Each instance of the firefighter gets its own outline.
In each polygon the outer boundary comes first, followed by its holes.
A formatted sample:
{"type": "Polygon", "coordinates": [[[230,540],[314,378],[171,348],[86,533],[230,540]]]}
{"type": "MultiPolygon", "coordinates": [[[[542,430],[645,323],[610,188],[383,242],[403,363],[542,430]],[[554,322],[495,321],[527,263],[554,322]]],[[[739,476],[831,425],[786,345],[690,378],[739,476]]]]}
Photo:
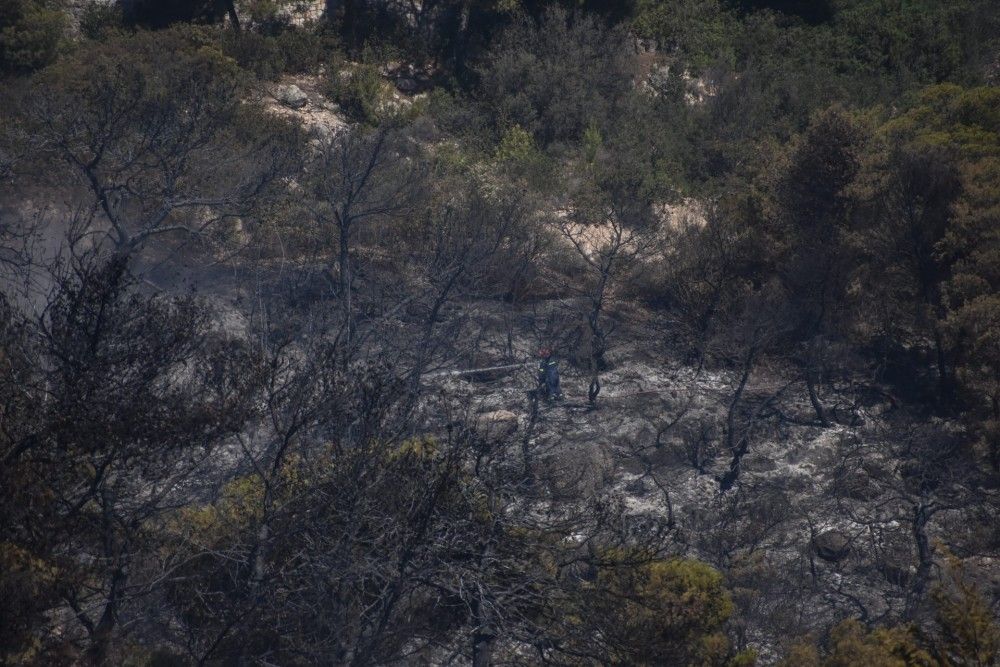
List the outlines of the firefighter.
{"type": "Polygon", "coordinates": [[[553,351],[549,348],[541,348],[538,353],[539,360],[538,375],[538,387],[549,400],[558,399],[562,399],[557,361],[553,357],[553,351]]]}

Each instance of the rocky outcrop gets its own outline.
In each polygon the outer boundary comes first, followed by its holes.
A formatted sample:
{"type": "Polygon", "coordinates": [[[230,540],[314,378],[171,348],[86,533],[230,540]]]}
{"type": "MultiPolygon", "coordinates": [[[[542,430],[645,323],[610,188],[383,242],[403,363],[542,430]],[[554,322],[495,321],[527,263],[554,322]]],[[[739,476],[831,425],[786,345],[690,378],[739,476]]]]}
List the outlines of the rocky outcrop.
{"type": "Polygon", "coordinates": [[[348,125],[347,121],[336,104],[327,99],[320,91],[321,79],[317,76],[300,75],[293,77],[285,77],[279,85],[266,91],[262,101],[268,112],[298,123],[316,140],[322,143],[328,142],[348,125]]]}

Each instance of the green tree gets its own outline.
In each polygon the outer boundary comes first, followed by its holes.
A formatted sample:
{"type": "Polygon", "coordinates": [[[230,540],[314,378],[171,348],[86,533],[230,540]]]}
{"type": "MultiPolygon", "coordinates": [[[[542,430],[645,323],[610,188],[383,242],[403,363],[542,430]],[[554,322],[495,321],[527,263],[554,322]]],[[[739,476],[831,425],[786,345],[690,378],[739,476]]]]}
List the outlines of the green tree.
{"type": "Polygon", "coordinates": [[[982,447],[995,470],[1000,469],[1000,298],[1000,224],[1000,115],[996,111],[1000,96],[995,89],[977,88],[953,93],[947,103],[947,112],[955,125],[938,131],[938,139],[954,142],[960,150],[962,191],[954,205],[952,223],[940,246],[940,252],[952,265],[951,275],[945,286],[946,330],[951,344],[955,349],[957,372],[982,447]]]}
{"type": "Polygon", "coordinates": [[[583,603],[578,620],[586,630],[581,633],[581,641],[592,643],[602,663],[621,665],[725,665],[752,664],[752,654],[734,654],[722,628],[735,610],[720,572],[698,561],[685,559],[649,559],[636,552],[607,552],[592,584],[585,584],[582,591],[583,603]]]}
{"type": "Polygon", "coordinates": [[[864,258],[859,280],[865,294],[877,295],[865,320],[869,334],[877,333],[898,347],[909,346],[931,351],[939,404],[952,408],[969,408],[995,461],[997,456],[990,425],[999,413],[994,408],[996,366],[994,297],[1000,284],[994,263],[999,251],[995,223],[999,197],[996,186],[997,162],[1000,151],[1000,116],[997,112],[998,93],[990,88],[965,89],[951,84],[930,87],[922,91],[913,105],[884,123],[879,132],[881,147],[867,156],[854,193],[862,202],[856,241],[864,258]]]}
{"type": "Polygon", "coordinates": [[[960,564],[954,562],[949,569],[949,576],[932,593],[934,616],[924,627],[904,626],[867,628],[856,619],[845,620],[833,627],[822,651],[810,640],[799,641],[789,647],[779,667],[855,667],[859,665],[871,665],[875,667],[991,667],[1000,659],[1000,628],[989,605],[976,587],[966,579],[960,564]]]}
{"type": "Polygon", "coordinates": [[[822,656],[810,642],[795,644],[781,663],[781,667],[855,667],[859,665],[869,665],[873,667],[939,667],[938,663],[920,646],[911,630],[905,627],[869,629],[856,620],[850,619],[837,624],[830,632],[827,653],[822,656]]]}
{"type": "Polygon", "coordinates": [[[932,649],[944,667],[989,667],[1000,662],[1000,626],[988,602],[974,584],[969,581],[960,564],[953,561],[944,582],[932,593],[935,612],[935,626],[931,641],[932,649]]]}
{"type": "Polygon", "coordinates": [[[239,29],[240,23],[233,0],[176,0],[172,2],[158,2],[154,0],[124,0],[122,4],[124,21],[128,25],[150,29],[162,29],[176,23],[208,23],[218,21],[228,13],[234,28],[239,29]]]}
{"type": "Polygon", "coordinates": [[[46,3],[33,0],[0,0],[0,74],[24,74],[43,67],[53,62],[58,54],[66,24],[65,15],[59,7],[51,7],[46,3]]]}
{"type": "Polygon", "coordinates": [[[833,107],[816,115],[805,132],[793,145],[787,166],[778,183],[776,195],[780,208],[780,222],[777,231],[786,250],[779,264],[779,273],[790,300],[794,321],[793,341],[798,346],[794,357],[801,370],[817,420],[826,425],[827,417],[817,392],[817,382],[823,373],[824,350],[847,330],[848,289],[855,258],[848,240],[854,203],[850,189],[861,167],[861,158],[867,146],[866,131],[858,120],[841,108],[833,107]]]}
{"type": "Polygon", "coordinates": [[[523,15],[502,34],[483,59],[478,95],[490,111],[497,134],[503,133],[509,125],[518,125],[530,132],[543,148],[556,141],[577,141],[591,124],[605,128],[631,87],[630,59],[625,56],[625,34],[620,30],[609,30],[592,18],[580,13],[571,14],[559,8],[549,10],[537,21],[523,15]]]}
{"type": "Polygon", "coordinates": [[[941,253],[941,245],[953,224],[953,208],[962,190],[961,168],[963,148],[949,138],[948,121],[940,116],[945,99],[959,88],[952,86],[938,86],[923,91],[918,104],[882,124],[856,183],[855,194],[859,201],[855,242],[862,257],[857,284],[867,286],[859,292],[870,297],[862,334],[879,345],[887,355],[908,360],[895,366],[907,373],[915,396],[934,401],[942,410],[955,407],[953,350],[942,327],[947,313],[943,288],[951,273],[953,261],[941,253]]]}
{"type": "Polygon", "coordinates": [[[735,62],[734,44],[735,33],[739,26],[735,15],[720,1],[683,0],[679,2],[667,0],[638,0],[633,21],[633,28],[640,36],[655,40],[658,48],[676,60],[678,66],[696,73],[710,66],[721,64],[733,66],[735,62]]]}

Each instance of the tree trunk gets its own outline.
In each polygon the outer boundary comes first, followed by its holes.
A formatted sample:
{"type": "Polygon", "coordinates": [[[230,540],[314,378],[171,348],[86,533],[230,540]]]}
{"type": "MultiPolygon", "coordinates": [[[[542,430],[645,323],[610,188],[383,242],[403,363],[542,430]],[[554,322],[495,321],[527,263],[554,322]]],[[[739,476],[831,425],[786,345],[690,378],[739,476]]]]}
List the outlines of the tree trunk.
{"type": "Polygon", "coordinates": [[[349,251],[350,243],[350,223],[342,218],[339,222],[339,253],[338,260],[340,297],[343,316],[347,337],[346,341],[348,350],[355,336],[352,308],[352,281],[349,251]]]}
{"type": "Polygon", "coordinates": [[[91,645],[87,653],[88,662],[96,666],[107,664],[109,650],[114,630],[117,625],[120,599],[124,591],[127,578],[123,567],[119,566],[113,575],[108,596],[102,615],[91,636],[91,645]]]}
{"type": "Polygon", "coordinates": [[[935,350],[937,363],[938,381],[939,405],[943,408],[948,408],[951,404],[951,391],[944,347],[943,338],[939,325],[935,322],[934,331],[935,350]]]}
{"type": "Polygon", "coordinates": [[[720,491],[727,491],[734,485],[739,476],[742,458],[748,449],[748,440],[742,436],[737,443],[735,435],[735,416],[753,368],[755,355],[755,350],[751,350],[746,357],[740,381],[729,407],[727,417],[727,432],[726,436],[727,448],[732,452],[733,456],[730,466],[730,470],[720,479],[720,491]]]}
{"type": "MultiPolygon", "coordinates": [[[[1000,436],[992,431],[988,436],[989,440],[990,458],[991,464],[994,472],[1000,472],[1000,436]]],[[[1000,427],[1000,394],[994,394],[991,399],[993,418],[994,422],[1000,427]]]]}
{"type": "Polygon", "coordinates": [[[409,377],[409,394],[408,405],[403,413],[408,413],[415,407],[420,391],[420,383],[426,366],[436,347],[433,340],[434,329],[439,320],[441,310],[450,298],[451,292],[460,277],[465,271],[465,264],[461,263],[453,269],[441,287],[425,320],[422,334],[416,350],[416,358],[409,377]]]}
{"type": "Polygon", "coordinates": [[[591,334],[589,362],[589,368],[591,375],[591,380],[588,389],[588,402],[591,409],[596,409],[596,401],[601,390],[600,377],[600,370],[603,364],[605,349],[604,333],[600,325],[600,318],[603,301],[604,282],[602,281],[598,298],[591,313],[588,317],[588,322],[591,334]]]}
{"type": "Polygon", "coordinates": [[[588,402],[591,409],[597,409],[596,401],[601,390],[601,386],[598,372],[597,372],[592,359],[591,363],[592,365],[592,372],[591,381],[588,387],[588,402]]]}
{"type": "MultiPolygon", "coordinates": [[[[488,600],[484,594],[482,586],[479,584],[472,611],[475,628],[472,638],[473,648],[472,667],[490,667],[492,660],[492,650],[496,635],[492,615],[492,611],[488,600]]],[[[491,533],[481,546],[478,561],[478,569],[481,575],[488,570],[493,551],[493,540],[496,536],[497,524],[493,521],[491,533]]]]}
{"type": "Polygon", "coordinates": [[[473,656],[472,663],[473,667],[490,667],[492,660],[492,651],[494,638],[492,632],[486,627],[481,625],[473,634],[473,656]]]}
{"type": "Polygon", "coordinates": [[[933,513],[926,503],[921,501],[914,508],[912,523],[912,532],[917,549],[918,559],[918,567],[906,606],[906,615],[911,618],[915,608],[923,597],[933,564],[933,553],[926,530],[927,525],[933,513]]]}
{"type": "Polygon", "coordinates": [[[233,29],[237,32],[241,32],[241,23],[233,0],[225,0],[225,5],[226,11],[233,29]]]}
{"type": "Polygon", "coordinates": [[[729,407],[727,414],[727,448],[732,451],[735,447],[735,415],[751,373],[755,354],[754,351],[750,351],[745,360],[743,366],[743,370],[740,381],[731,401],[729,407]]]}
{"type": "Polygon", "coordinates": [[[810,401],[815,412],[818,421],[824,427],[830,426],[826,417],[824,408],[818,398],[812,373],[811,364],[807,364],[804,370],[804,374],[810,401]]]}
{"type": "Polygon", "coordinates": [[[106,664],[113,634],[118,623],[120,606],[127,582],[126,559],[121,540],[114,527],[116,523],[114,512],[114,493],[102,490],[100,497],[102,508],[103,530],[103,556],[115,564],[111,576],[108,592],[100,618],[90,634],[91,643],[86,655],[88,661],[95,666],[106,664]]]}
{"type": "Polygon", "coordinates": [[[357,30],[357,0],[342,0],[339,4],[343,5],[342,24],[342,32],[346,45],[350,52],[354,51],[356,46],[357,30]]]}
{"type": "Polygon", "coordinates": [[[466,54],[468,50],[467,45],[469,41],[468,37],[471,11],[471,4],[467,2],[463,2],[460,10],[460,14],[452,51],[452,60],[454,65],[455,71],[461,75],[465,73],[466,54]]]}
{"type": "Polygon", "coordinates": [[[522,441],[522,456],[524,483],[529,487],[534,485],[534,470],[533,459],[531,449],[531,440],[538,418],[539,391],[537,388],[528,392],[529,409],[528,416],[528,421],[522,441]]]}

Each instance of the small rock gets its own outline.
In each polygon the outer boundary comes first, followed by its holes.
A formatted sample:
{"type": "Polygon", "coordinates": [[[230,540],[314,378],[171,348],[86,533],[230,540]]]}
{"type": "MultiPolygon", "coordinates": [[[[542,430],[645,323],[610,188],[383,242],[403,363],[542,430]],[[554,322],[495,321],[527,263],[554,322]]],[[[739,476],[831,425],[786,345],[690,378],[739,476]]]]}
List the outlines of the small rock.
{"type": "Polygon", "coordinates": [[[850,552],[850,542],[847,536],[838,531],[828,531],[815,537],[812,542],[817,555],[825,560],[832,562],[837,562],[847,557],[850,552]]]}
{"type": "Polygon", "coordinates": [[[297,86],[293,84],[292,85],[282,86],[277,90],[276,96],[279,102],[288,107],[295,109],[299,109],[305,106],[308,102],[308,96],[297,86]]]}

